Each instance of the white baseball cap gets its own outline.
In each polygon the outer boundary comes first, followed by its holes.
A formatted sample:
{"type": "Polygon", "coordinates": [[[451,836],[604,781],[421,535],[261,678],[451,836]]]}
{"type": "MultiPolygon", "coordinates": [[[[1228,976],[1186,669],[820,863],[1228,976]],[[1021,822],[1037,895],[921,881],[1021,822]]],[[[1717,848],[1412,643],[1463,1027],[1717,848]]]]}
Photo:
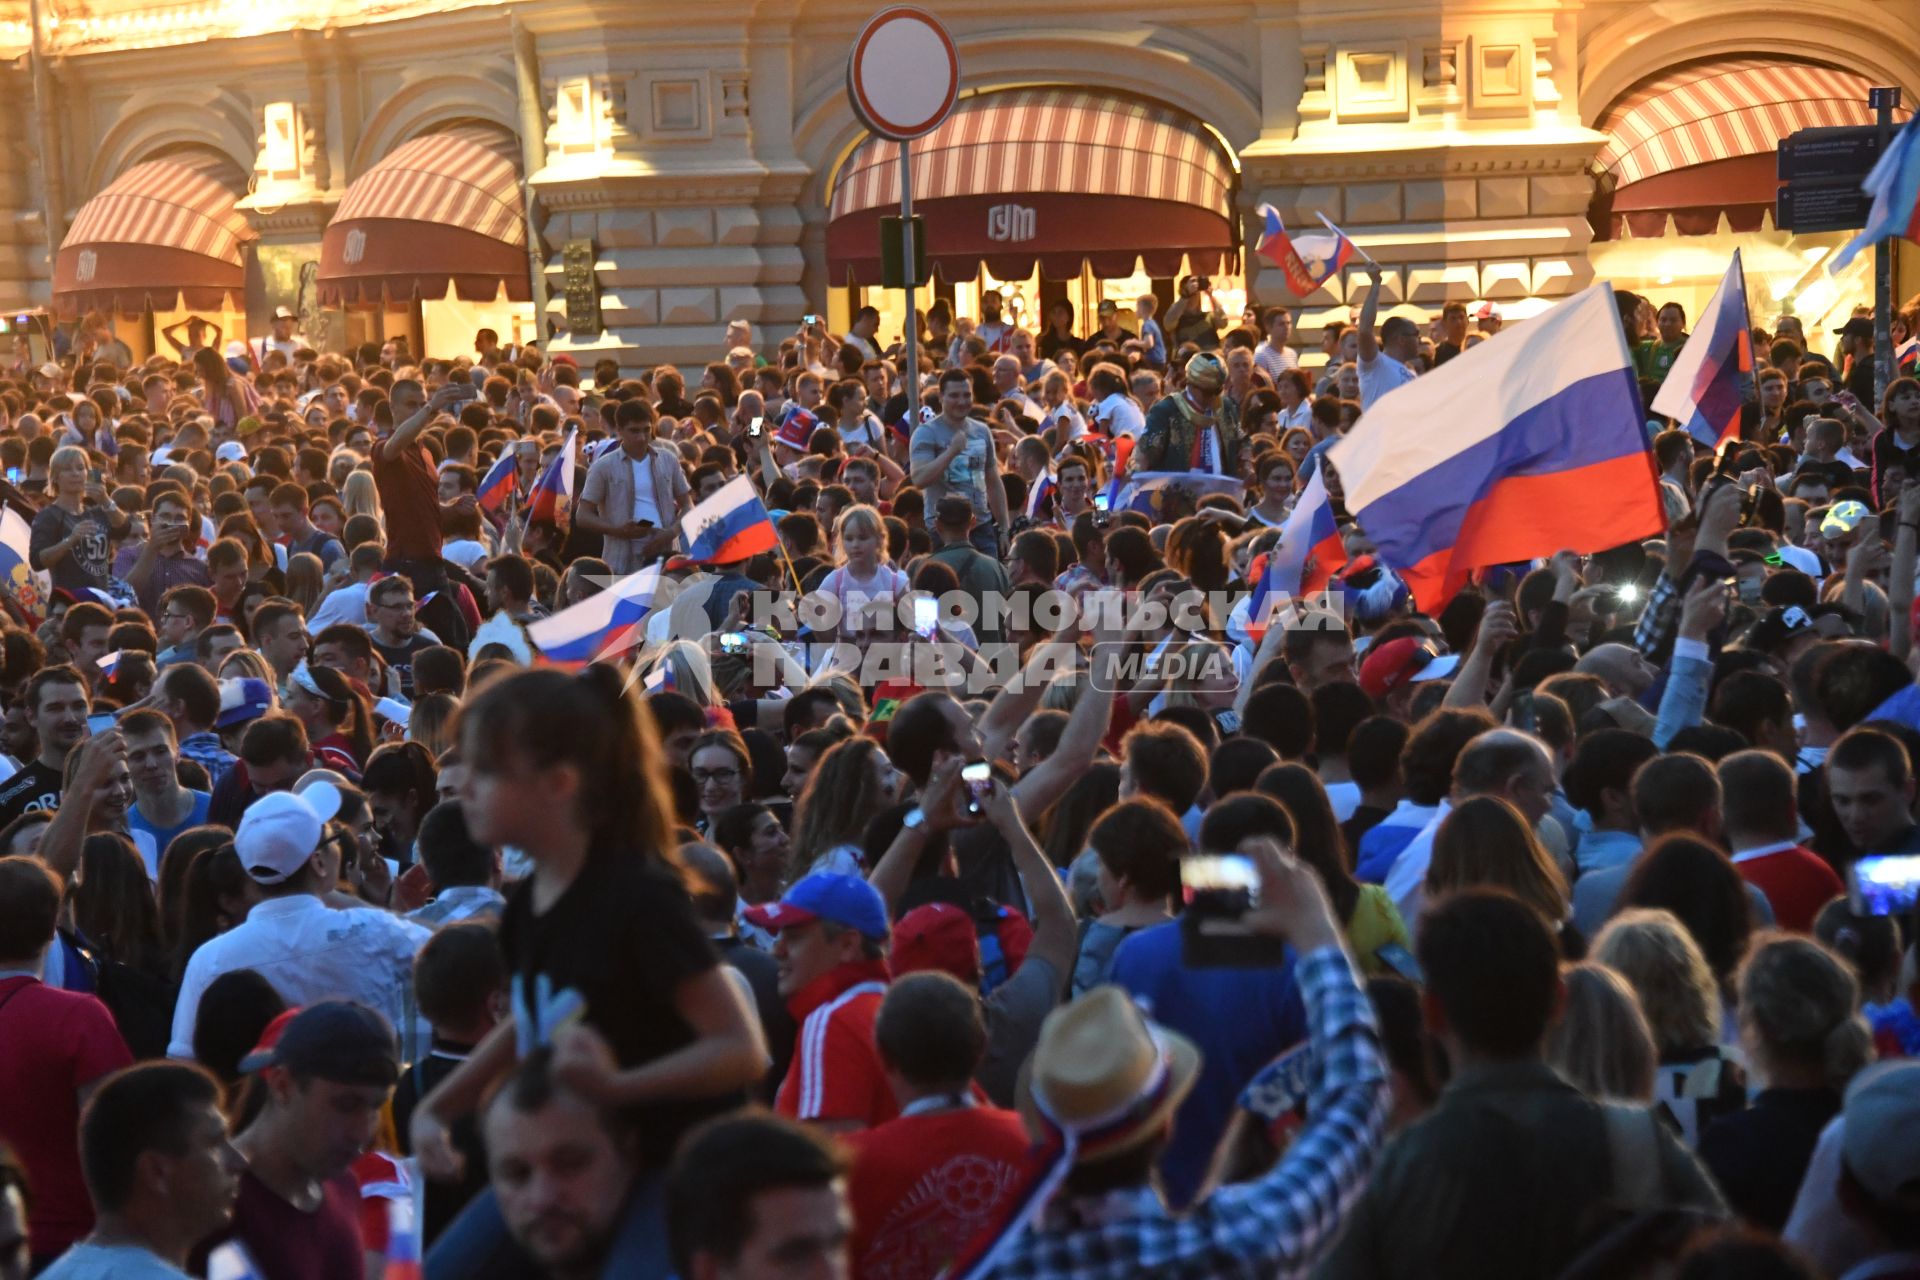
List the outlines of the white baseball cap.
{"type": "Polygon", "coordinates": [[[215,456],[218,462],[244,461],[248,455],[244,445],[238,441],[227,441],[218,446],[215,456]]]}
{"type": "Polygon", "coordinates": [[[319,847],[326,822],[340,810],[341,794],[330,782],[316,782],[297,794],[290,791],[272,792],[255,801],[245,812],[235,836],[235,848],[245,870],[255,882],[265,885],[281,884],[298,872],[319,847]]]}

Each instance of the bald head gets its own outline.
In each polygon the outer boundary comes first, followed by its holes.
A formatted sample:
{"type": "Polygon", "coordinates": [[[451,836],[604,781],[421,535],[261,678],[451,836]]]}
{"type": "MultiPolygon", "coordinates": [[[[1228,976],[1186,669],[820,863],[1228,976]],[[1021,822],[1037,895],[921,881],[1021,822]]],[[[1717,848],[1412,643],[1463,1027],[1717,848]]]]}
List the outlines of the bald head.
{"type": "Polygon", "coordinates": [[[1454,766],[1452,795],[1455,803],[1476,795],[1494,795],[1508,800],[1532,823],[1537,823],[1548,809],[1555,782],[1552,759],[1545,745],[1529,734],[1511,729],[1494,729],[1474,737],[1461,752],[1454,766]]]}
{"type": "Polygon", "coordinates": [[[1574,669],[1578,673],[1595,675],[1606,684],[1614,695],[1637,698],[1649,688],[1659,673],[1634,647],[1619,643],[1606,643],[1593,648],[1577,662],[1574,669]]]}
{"type": "Polygon", "coordinates": [[[696,912],[704,924],[714,928],[730,928],[738,898],[738,881],[733,862],[723,853],[705,842],[690,842],[679,847],[679,859],[687,874],[688,885],[696,912]]]}

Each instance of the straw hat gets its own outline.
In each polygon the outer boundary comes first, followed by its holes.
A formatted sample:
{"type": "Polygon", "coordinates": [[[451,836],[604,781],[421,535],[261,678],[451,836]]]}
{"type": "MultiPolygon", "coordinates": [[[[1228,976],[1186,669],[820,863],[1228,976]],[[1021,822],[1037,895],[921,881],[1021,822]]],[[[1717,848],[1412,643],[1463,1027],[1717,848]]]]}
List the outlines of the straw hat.
{"type": "Polygon", "coordinates": [[[1150,1022],[1122,988],[1105,984],[1047,1015],[1034,1052],[1019,1081],[1017,1103],[1031,1133],[1042,1141],[1061,1131],[1076,1135],[1078,1163],[1095,1161],[1130,1150],[1159,1134],[1194,1084],[1201,1065],[1200,1050],[1188,1039],[1150,1022]]]}

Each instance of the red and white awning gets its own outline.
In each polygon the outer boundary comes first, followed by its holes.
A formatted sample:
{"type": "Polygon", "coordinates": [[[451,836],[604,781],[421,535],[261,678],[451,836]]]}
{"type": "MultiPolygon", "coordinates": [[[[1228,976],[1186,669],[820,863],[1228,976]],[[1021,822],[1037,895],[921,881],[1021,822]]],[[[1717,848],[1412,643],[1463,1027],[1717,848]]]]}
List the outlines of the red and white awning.
{"type": "MultiPolygon", "coordinates": [[[[1034,88],[992,92],[961,100],[940,128],[912,142],[915,212],[927,220],[928,258],[949,279],[969,279],[983,262],[994,276],[1017,279],[1030,273],[1036,261],[1049,277],[1075,276],[1086,261],[1101,275],[1128,275],[1143,258],[1151,275],[1174,275],[1184,255],[1201,271],[1222,271],[1232,263],[1237,243],[1232,203],[1236,174],[1220,143],[1197,121],[1159,104],[1068,88],[1034,88]]],[[[830,278],[876,284],[880,277],[878,219],[899,207],[898,144],[870,137],[847,158],[834,185],[828,236],[830,278]]]]}
{"type": "Polygon", "coordinates": [[[484,125],[462,125],[407,141],[351,183],[324,235],[318,283],[321,302],[331,305],[444,298],[450,282],[461,299],[492,301],[504,284],[511,299],[524,302],[531,297],[517,147],[513,138],[484,125]]]}
{"type": "Polygon", "coordinates": [[[1763,58],[1697,63],[1646,82],[1614,104],[1595,125],[1609,136],[1595,163],[1611,190],[1609,231],[1617,235],[1623,224],[1639,235],[1658,235],[1670,216],[1680,234],[1710,234],[1724,214],[1733,230],[1758,230],[1775,200],[1774,155],[1781,141],[1799,129],[1874,123],[1867,101],[1872,82],[1859,74],[1803,63],[1763,58]]]}
{"type": "Polygon", "coordinates": [[[219,307],[227,296],[245,292],[244,247],[256,234],[236,205],[244,190],[234,178],[235,166],[223,157],[188,152],[143,162],[129,168],[79,210],[55,258],[55,308],[65,314],[95,309],[132,313],[179,304],[204,309],[219,307]]]}

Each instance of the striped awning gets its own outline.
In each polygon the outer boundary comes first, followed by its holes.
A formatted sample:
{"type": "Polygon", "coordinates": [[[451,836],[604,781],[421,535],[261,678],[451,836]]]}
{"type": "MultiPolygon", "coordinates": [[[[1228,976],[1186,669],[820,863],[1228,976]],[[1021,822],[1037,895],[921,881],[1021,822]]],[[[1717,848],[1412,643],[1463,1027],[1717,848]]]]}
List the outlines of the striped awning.
{"type": "MultiPolygon", "coordinates": [[[[1184,256],[1202,273],[1229,269],[1238,244],[1233,215],[1234,167],[1220,144],[1199,122],[1161,104],[1068,88],[1033,88],[992,92],[961,100],[941,127],[912,143],[915,212],[926,220],[929,260],[949,279],[970,279],[982,264],[997,278],[1021,278],[1037,263],[1048,277],[1077,276],[1085,262],[1103,276],[1129,275],[1143,259],[1149,275],[1174,275],[1184,256]]],[[[899,209],[898,143],[871,137],[853,150],[838,175],[831,201],[828,250],[830,277],[876,284],[880,277],[878,219],[899,209]]]]}
{"type": "Polygon", "coordinates": [[[1733,230],[1757,230],[1774,201],[1773,156],[1781,141],[1800,128],[1873,124],[1867,101],[1873,82],[1858,74],[1805,63],[1766,59],[1701,62],[1665,74],[1636,88],[1600,117],[1596,127],[1609,136],[1594,162],[1609,211],[1600,232],[1618,234],[1624,224],[1639,235],[1658,235],[1670,216],[1680,234],[1711,234],[1724,214],[1733,230]]]}
{"type": "Polygon", "coordinates": [[[450,283],[459,297],[471,301],[493,301],[503,284],[513,301],[531,299],[517,144],[510,136],[488,126],[460,125],[406,142],[351,183],[324,235],[317,283],[322,304],[335,305],[445,298],[450,283]]]}
{"type": "Polygon", "coordinates": [[[55,262],[54,298],[56,309],[66,314],[95,309],[133,313],[176,306],[208,309],[220,306],[228,294],[242,294],[245,287],[244,246],[257,235],[235,204],[243,193],[231,161],[210,155],[182,153],[133,165],[81,208],[62,243],[55,262]]]}

